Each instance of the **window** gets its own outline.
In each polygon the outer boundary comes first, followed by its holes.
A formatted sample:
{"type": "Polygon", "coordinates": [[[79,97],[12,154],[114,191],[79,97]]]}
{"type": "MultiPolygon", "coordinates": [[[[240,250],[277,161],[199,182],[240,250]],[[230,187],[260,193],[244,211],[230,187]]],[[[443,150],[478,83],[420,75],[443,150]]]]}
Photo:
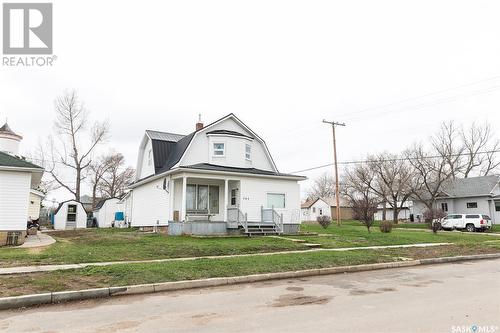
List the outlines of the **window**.
{"type": "Polygon", "coordinates": [[[186,202],[186,209],[189,210],[196,210],[197,205],[196,204],[196,185],[187,185],[186,202]]]}
{"type": "Polygon", "coordinates": [[[75,205],[68,205],[67,217],[67,221],[73,222],[76,221],[77,206],[75,205]]]}
{"type": "Polygon", "coordinates": [[[500,202],[495,202],[495,211],[500,212],[500,202]]]}
{"type": "Polygon", "coordinates": [[[219,186],[198,185],[188,184],[186,191],[186,211],[195,211],[206,212],[212,214],[219,214],[219,186]]]}
{"type": "Polygon", "coordinates": [[[232,206],[235,206],[236,205],[236,201],[237,189],[232,189],[231,192],[231,201],[230,201],[232,206]]]}
{"type": "Polygon", "coordinates": [[[313,207],[312,210],[313,213],[316,213],[316,207],[313,207]]]}
{"type": "Polygon", "coordinates": [[[478,208],[476,207],[478,207],[477,202],[469,202],[466,204],[468,209],[478,208]]]}
{"type": "Polygon", "coordinates": [[[285,208],[285,194],[268,193],[267,196],[267,207],[270,208],[285,208]]]}
{"type": "Polygon", "coordinates": [[[479,218],[479,215],[466,215],[466,217],[464,218],[469,219],[474,219],[479,218]]]}
{"type": "Polygon", "coordinates": [[[198,191],[197,206],[197,210],[204,211],[208,211],[208,185],[198,185],[198,191]]]}
{"type": "Polygon", "coordinates": [[[245,146],[245,156],[246,160],[251,160],[251,145],[247,144],[245,146]]]}
{"type": "Polygon", "coordinates": [[[218,214],[219,212],[219,186],[209,186],[209,201],[210,203],[209,208],[209,212],[213,214],[218,214]]]}
{"type": "Polygon", "coordinates": [[[223,143],[214,143],[213,146],[213,155],[216,156],[224,156],[225,154],[225,144],[223,143]]]}
{"type": "Polygon", "coordinates": [[[445,212],[449,211],[448,210],[448,204],[446,203],[441,203],[441,209],[445,212]]]}

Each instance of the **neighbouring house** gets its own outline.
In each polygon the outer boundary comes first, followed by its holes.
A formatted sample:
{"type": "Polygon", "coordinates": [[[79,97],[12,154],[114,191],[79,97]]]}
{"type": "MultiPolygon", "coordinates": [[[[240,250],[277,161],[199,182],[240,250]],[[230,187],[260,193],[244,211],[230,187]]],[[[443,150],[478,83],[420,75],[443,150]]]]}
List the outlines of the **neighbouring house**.
{"type": "Polygon", "coordinates": [[[108,228],[114,226],[115,219],[115,215],[120,209],[119,203],[120,199],[116,198],[108,198],[102,200],[98,202],[93,212],[93,217],[97,218],[97,226],[100,228],[108,228]]]}
{"type": "Polygon", "coordinates": [[[42,202],[42,201],[45,197],[45,193],[39,190],[35,189],[31,189],[30,192],[29,198],[28,219],[34,220],[38,220],[40,217],[40,213],[42,202]]]}
{"type": "MultiPolygon", "coordinates": [[[[374,215],[374,221],[393,221],[394,211],[390,205],[391,204],[385,203],[385,220],[384,217],[384,204],[379,204],[376,212],[374,215]]],[[[409,200],[403,203],[399,202],[396,204],[401,208],[398,214],[398,220],[410,220],[413,205],[413,201],[409,201],[409,200]]]]}
{"type": "MultiPolygon", "coordinates": [[[[93,200],[92,196],[86,195],[82,195],[79,200],[83,205],[86,211],[90,213],[91,212],[92,212],[94,208],[93,205],[93,200]]],[[[96,204],[104,198],[98,197],[96,197],[95,201],[95,205],[96,204]]]]}
{"type": "MultiPolygon", "coordinates": [[[[500,176],[496,175],[491,175],[487,176],[452,179],[444,185],[443,189],[436,199],[434,204],[434,208],[440,209],[449,214],[485,214],[491,216],[493,224],[500,224],[500,176]]],[[[423,221],[423,215],[427,208],[422,201],[414,200],[410,212],[416,221],[423,221]]]]}
{"type": "MultiPolygon", "coordinates": [[[[27,161],[23,158],[19,157],[19,144],[23,137],[15,133],[5,124],[0,129],[0,246],[5,245],[19,245],[24,243],[26,234],[27,222],[30,215],[30,191],[39,186],[44,170],[43,168],[27,161]]],[[[39,204],[38,206],[38,215],[39,213],[39,204]]]]}
{"type": "Polygon", "coordinates": [[[87,226],[87,213],[82,203],[75,200],[68,200],[60,203],[58,207],[55,211],[53,217],[53,224],[55,230],[66,230],[86,228],[87,226]]]}
{"type": "MultiPolygon", "coordinates": [[[[329,216],[333,219],[336,219],[336,202],[335,198],[317,198],[308,200],[301,204],[301,221],[316,221],[318,217],[323,216],[329,216]]],[[[340,198],[340,216],[342,220],[348,220],[353,218],[353,214],[352,209],[344,198],[340,198]]]]}
{"type": "Polygon", "coordinates": [[[140,144],[138,158],[136,181],[130,186],[131,192],[126,196],[131,212],[126,214],[132,226],[145,227],[167,227],[170,235],[191,234],[223,234],[244,232],[248,234],[257,233],[265,234],[269,233],[298,232],[300,224],[300,194],[299,181],[307,178],[279,172],[264,140],[233,114],[230,114],[206,126],[201,121],[196,124],[195,132],[185,135],[147,130],[140,144]]]}

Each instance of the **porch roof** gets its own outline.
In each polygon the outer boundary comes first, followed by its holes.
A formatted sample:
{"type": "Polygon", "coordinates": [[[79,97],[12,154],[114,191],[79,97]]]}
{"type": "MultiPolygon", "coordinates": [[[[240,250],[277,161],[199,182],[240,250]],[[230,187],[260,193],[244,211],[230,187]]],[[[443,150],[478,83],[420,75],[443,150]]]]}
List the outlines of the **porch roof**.
{"type": "Polygon", "coordinates": [[[193,165],[185,166],[181,166],[181,168],[185,168],[199,170],[204,170],[225,172],[244,173],[259,175],[281,176],[286,177],[292,177],[303,178],[303,177],[295,175],[275,172],[271,171],[258,169],[254,168],[244,168],[223,166],[205,163],[200,163],[193,165]]]}

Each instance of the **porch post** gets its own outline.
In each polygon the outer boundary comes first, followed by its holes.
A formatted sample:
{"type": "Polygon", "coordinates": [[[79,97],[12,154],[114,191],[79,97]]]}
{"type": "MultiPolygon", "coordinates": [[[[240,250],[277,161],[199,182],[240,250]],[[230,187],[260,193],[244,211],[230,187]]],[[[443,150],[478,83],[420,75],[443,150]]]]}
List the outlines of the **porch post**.
{"type": "Polygon", "coordinates": [[[181,211],[180,218],[179,216],[180,221],[185,221],[186,217],[186,205],[187,185],[187,178],[188,177],[184,176],[182,178],[182,192],[181,207],[181,211]]]}
{"type": "Polygon", "coordinates": [[[169,184],[169,220],[172,221],[173,221],[174,217],[174,200],[175,180],[170,177],[169,184]]]}
{"type": "Polygon", "coordinates": [[[223,219],[226,223],[228,219],[227,213],[228,207],[228,179],[224,179],[224,203],[223,219]]]}

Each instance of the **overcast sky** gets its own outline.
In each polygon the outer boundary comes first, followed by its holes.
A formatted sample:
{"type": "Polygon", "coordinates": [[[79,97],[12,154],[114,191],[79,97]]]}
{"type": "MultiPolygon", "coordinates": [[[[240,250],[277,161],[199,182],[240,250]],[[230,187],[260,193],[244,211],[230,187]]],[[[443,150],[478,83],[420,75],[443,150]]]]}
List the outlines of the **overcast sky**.
{"type": "MultiPolygon", "coordinates": [[[[345,121],[347,126],[338,130],[338,160],[360,159],[368,153],[384,151],[398,152],[415,141],[423,141],[438,129],[440,121],[453,119],[460,123],[489,121],[498,133],[500,121],[500,1],[484,1],[401,1],[269,1],[93,1],[55,0],[54,5],[54,53],[58,58],[53,67],[36,68],[0,67],[0,119],[8,117],[10,126],[24,136],[21,151],[28,152],[52,130],[54,98],[66,89],[76,89],[95,119],[110,119],[112,138],[103,149],[113,149],[124,154],[128,163],[135,167],[139,143],[147,128],[186,134],[193,131],[199,113],[205,124],[233,112],[267,142],[280,171],[290,172],[332,162],[331,130],[321,119],[345,121]]],[[[303,173],[312,178],[332,168],[303,173]]],[[[55,194],[60,201],[67,195],[60,191],[55,194]]]]}

